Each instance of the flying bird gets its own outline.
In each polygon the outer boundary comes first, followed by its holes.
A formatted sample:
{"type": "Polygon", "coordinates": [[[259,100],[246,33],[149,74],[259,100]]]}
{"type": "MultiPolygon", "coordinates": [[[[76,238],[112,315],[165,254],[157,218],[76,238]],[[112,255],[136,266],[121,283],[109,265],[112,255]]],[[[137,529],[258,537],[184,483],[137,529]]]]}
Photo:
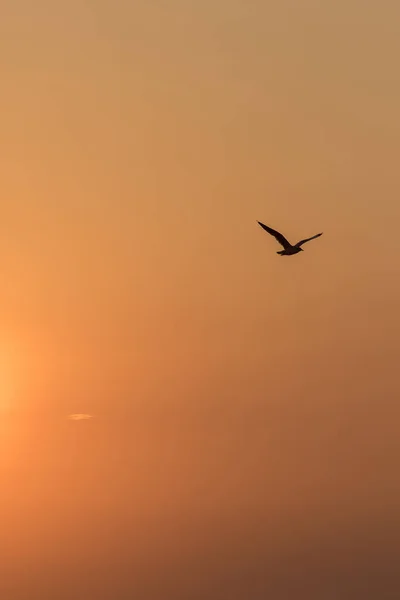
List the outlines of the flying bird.
{"type": "Polygon", "coordinates": [[[311,237],[302,240],[293,245],[279,232],[258,221],[257,221],[260,226],[271,235],[283,246],[284,250],[282,251],[278,251],[277,254],[284,255],[294,255],[304,250],[300,247],[305,243],[318,237],[322,235],[322,233],[319,233],[311,237]]]}

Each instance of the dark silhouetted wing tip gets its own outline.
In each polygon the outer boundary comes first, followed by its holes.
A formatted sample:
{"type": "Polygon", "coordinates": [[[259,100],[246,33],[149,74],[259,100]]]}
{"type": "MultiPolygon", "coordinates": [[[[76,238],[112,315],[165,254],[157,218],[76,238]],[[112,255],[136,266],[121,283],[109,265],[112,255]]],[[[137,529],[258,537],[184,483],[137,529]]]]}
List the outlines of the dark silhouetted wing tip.
{"type": "Polygon", "coordinates": [[[297,241],[296,247],[300,247],[304,244],[321,236],[323,234],[322,232],[302,240],[301,239],[298,243],[297,241]]]}
{"type": "Polygon", "coordinates": [[[269,227],[263,223],[259,221],[257,221],[260,226],[271,235],[285,248],[287,248],[291,246],[287,239],[279,232],[269,227]]]}

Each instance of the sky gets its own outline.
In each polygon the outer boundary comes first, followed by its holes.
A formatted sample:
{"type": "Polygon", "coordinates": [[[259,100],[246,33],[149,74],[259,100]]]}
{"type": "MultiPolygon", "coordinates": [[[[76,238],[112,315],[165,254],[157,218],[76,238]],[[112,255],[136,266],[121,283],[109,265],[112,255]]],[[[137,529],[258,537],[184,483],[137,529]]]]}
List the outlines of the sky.
{"type": "Polygon", "coordinates": [[[0,224],[1,318],[0,365],[0,594],[8,600],[57,598],[61,600],[259,600],[372,600],[400,598],[398,563],[400,540],[399,416],[400,264],[399,218],[400,78],[398,66],[400,5],[394,0],[279,1],[212,0],[97,1],[3,0],[0,16],[2,210],[0,224]],[[324,235],[294,257],[277,256],[278,244],[257,226],[258,219],[280,230],[293,242],[323,230],[324,235]]]}

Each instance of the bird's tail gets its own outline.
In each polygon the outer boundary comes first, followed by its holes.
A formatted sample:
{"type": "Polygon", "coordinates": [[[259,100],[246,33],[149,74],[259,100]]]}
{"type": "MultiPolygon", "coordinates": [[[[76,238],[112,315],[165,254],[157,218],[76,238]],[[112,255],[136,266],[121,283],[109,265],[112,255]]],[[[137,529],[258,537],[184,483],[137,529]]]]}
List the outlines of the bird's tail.
{"type": "Polygon", "coordinates": [[[278,251],[277,254],[282,255],[286,252],[284,250],[282,251],[278,251]]]}

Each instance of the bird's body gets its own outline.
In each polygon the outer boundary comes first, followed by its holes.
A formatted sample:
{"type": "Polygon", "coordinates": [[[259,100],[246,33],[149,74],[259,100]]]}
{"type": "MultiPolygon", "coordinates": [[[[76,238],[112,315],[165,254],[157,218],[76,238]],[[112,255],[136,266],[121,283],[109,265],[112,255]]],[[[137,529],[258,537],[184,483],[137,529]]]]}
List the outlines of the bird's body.
{"type": "Polygon", "coordinates": [[[284,250],[276,252],[281,256],[288,255],[294,255],[304,250],[300,247],[305,243],[322,235],[322,233],[319,233],[309,238],[304,239],[300,241],[293,245],[279,232],[273,229],[258,221],[258,224],[266,231],[271,235],[283,246],[284,250]]]}
{"type": "Polygon", "coordinates": [[[282,256],[287,255],[293,255],[298,253],[302,251],[302,249],[298,247],[294,246],[290,247],[289,247],[282,251],[279,251],[276,253],[282,256]]]}

